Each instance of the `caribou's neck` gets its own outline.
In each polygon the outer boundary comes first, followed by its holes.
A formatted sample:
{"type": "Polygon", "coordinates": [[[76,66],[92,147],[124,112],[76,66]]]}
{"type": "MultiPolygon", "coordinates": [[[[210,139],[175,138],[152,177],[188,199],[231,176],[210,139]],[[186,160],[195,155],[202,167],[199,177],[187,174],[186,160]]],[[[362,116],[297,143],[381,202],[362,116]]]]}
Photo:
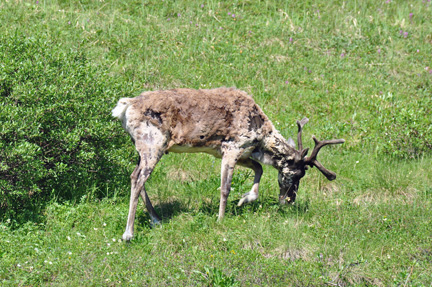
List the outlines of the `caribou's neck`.
{"type": "Polygon", "coordinates": [[[252,154],[252,158],[264,164],[272,166],[279,170],[282,168],[283,164],[286,160],[294,159],[296,151],[295,147],[291,146],[287,140],[276,130],[275,130],[270,133],[263,139],[262,143],[252,154]]]}

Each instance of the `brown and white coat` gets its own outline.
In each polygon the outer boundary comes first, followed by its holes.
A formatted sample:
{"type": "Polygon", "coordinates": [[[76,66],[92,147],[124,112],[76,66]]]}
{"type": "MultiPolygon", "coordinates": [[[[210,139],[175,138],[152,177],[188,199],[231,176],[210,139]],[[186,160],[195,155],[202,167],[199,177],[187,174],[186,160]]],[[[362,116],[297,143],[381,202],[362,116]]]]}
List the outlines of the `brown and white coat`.
{"type": "Polygon", "coordinates": [[[278,178],[280,189],[279,199],[281,203],[294,201],[298,190],[299,180],[303,177],[308,166],[315,166],[331,181],[337,176],[322,166],[316,159],[319,149],[324,145],[341,143],[345,140],[318,141],[314,138],[316,145],[310,157],[306,157],[308,149],[303,149],[301,139],[302,129],[308,118],[298,121],[298,141],[299,149],[297,150],[293,139],[285,140],[254,100],[246,92],[232,88],[218,88],[205,90],[179,89],[145,92],[134,98],[121,98],[112,112],[113,116],[121,120],[124,128],[131,136],[139,155],[139,162],[131,176],[131,194],[129,212],[126,229],[122,239],[129,240],[133,237],[134,221],[139,195],[144,200],[148,211],[154,223],[161,221],[151,203],[144,186],[155,166],[164,154],[170,152],[182,153],[197,152],[204,152],[222,159],[221,170],[221,195],[219,213],[219,219],[223,219],[231,184],[235,164],[251,168],[255,173],[253,188],[239,201],[239,205],[256,200],[258,196],[258,187],[263,170],[260,163],[274,166],[279,172],[278,178]]]}

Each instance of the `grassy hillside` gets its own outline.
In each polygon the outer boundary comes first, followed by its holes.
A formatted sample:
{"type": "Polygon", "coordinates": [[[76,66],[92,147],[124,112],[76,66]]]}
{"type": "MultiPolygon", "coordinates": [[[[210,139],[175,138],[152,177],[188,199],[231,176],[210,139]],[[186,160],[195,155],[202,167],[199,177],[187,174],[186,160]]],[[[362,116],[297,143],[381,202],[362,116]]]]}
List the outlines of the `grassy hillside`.
{"type": "Polygon", "coordinates": [[[27,285],[248,286],[430,286],[432,282],[432,116],[432,24],[432,5],[430,1],[181,1],[106,1],[1,1],[0,9],[0,283],[6,286],[27,285]],[[307,116],[310,120],[304,131],[304,145],[313,147],[312,134],[320,138],[345,138],[346,144],[324,148],[319,161],[339,175],[335,181],[329,182],[314,168],[302,179],[296,203],[290,206],[278,206],[277,171],[266,166],[259,200],[240,209],[236,205],[242,194],[251,188],[254,176],[243,167],[236,170],[225,222],[216,223],[219,198],[220,161],[204,154],[165,155],[147,184],[149,195],[165,223],[152,229],[144,207],[138,213],[134,240],[129,244],[120,241],[126,222],[130,187],[129,176],[137,159],[133,146],[120,124],[111,119],[110,112],[119,98],[137,96],[141,91],[182,87],[207,88],[232,85],[250,93],[284,136],[296,136],[295,121],[307,116]]]}

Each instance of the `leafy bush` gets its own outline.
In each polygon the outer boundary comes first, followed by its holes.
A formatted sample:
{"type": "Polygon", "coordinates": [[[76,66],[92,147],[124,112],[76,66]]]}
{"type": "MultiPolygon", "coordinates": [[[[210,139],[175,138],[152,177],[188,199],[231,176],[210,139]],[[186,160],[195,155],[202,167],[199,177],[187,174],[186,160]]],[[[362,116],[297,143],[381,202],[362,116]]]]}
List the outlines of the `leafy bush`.
{"type": "Polygon", "coordinates": [[[35,219],[46,201],[50,199],[71,200],[79,198],[89,190],[95,190],[94,196],[98,196],[117,180],[126,178],[114,175],[125,172],[120,148],[125,138],[124,134],[110,118],[110,112],[116,100],[123,95],[119,84],[108,76],[106,69],[95,68],[80,51],[64,48],[54,42],[14,35],[9,37],[4,35],[0,40],[0,120],[2,124],[0,128],[0,184],[1,188],[0,207],[0,220],[8,218],[18,221],[35,219]]]}

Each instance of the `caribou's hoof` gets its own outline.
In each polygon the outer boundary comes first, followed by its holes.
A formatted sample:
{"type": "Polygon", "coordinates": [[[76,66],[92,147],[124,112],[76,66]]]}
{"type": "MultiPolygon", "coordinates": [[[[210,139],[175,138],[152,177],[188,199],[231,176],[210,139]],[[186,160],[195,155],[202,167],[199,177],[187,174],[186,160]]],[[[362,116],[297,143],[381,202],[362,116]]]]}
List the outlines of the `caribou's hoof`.
{"type": "Polygon", "coordinates": [[[244,203],[246,203],[254,201],[258,198],[258,195],[255,193],[251,191],[249,192],[244,194],[242,198],[240,200],[238,204],[238,206],[240,206],[244,203]]]}
{"type": "Polygon", "coordinates": [[[150,215],[151,220],[150,221],[150,226],[153,228],[162,224],[162,223],[161,219],[160,219],[157,217],[150,215]]]}
{"type": "Polygon", "coordinates": [[[130,232],[125,232],[122,237],[123,240],[125,241],[129,241],[133,238],[133,234],[129,233],[130,232]]]}

